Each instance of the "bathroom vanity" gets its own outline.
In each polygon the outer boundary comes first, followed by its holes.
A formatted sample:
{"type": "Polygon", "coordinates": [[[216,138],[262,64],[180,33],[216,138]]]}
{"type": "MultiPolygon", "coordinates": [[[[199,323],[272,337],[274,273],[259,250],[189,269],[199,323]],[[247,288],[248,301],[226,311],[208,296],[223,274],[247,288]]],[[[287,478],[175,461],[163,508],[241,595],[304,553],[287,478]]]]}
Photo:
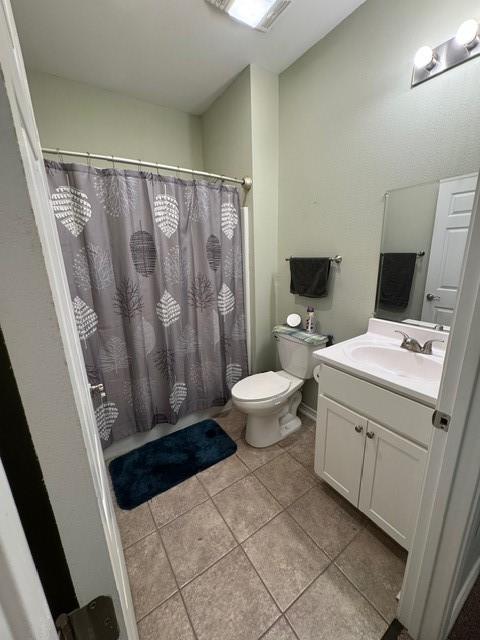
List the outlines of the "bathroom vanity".
{"type": "Polygon", "coordinates": [[[402,546],[409,550],[414,530],[432,433],[432,416],[438,393],[448,335],[442,332],[416,327],[407,327],[408,334],[421,344],[431,339],[444,341],[434,344],[432,355],[411,352],[401,347],[402,339],[395,331],[405,331],[405,324],[371,319],[367,334],[315,352],[314,357],[321,362],[315,373],[319,386],[315,454],[315,472],[402,546]]]}

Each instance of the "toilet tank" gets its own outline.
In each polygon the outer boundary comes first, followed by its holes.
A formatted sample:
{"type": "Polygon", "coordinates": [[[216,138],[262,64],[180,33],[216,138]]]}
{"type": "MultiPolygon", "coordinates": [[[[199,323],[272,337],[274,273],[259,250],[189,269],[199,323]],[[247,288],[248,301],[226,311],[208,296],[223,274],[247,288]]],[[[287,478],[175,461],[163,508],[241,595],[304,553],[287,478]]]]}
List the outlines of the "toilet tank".
{"type": "Polygon", "coordinates": [[[304,332],[300,331],[290,334],[284,333],[275,328],[273,334],[276,341],[281,368],[285,371],[299,378],[306,380],[313,377],[313,369],[316,364],[313,359],[313,352],[325,346],[328,339],[326,336],[315,336],[317,339],[314,345],[306,341],[313,336],[304,332]]]}

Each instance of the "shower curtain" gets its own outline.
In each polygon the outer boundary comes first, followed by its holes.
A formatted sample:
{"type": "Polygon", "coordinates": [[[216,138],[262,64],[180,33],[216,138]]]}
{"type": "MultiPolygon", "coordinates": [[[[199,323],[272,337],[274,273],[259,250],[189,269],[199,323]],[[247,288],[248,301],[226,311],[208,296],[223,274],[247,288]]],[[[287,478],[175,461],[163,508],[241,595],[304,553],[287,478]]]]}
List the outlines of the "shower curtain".
{"type": "Polygon", "coordinates": [[[104,383],[106,398],[97,402],[95,411],[100,438],[104,447],[133,433],[146,431],[160,423],[175,423],[180,417],[198,410],[225,404],[235,383],[247,374],[241,222],[238,189],[224,184],[193,180],[189,181],[131,170],[100,169],[85,165],[60,163],[46,160],[45,164],[50,188],[53,214],[56,219],[76,321],[90,384],[104,383]]]}

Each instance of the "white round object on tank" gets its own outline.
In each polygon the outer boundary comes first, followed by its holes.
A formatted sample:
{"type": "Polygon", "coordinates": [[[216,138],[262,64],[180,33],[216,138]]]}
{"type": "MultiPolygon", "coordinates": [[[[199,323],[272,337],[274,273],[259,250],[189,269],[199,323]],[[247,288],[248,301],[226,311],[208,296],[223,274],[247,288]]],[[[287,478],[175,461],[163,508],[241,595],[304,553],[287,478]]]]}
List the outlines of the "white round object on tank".
{"type": "Polygon", "coordinates": [[[296,313],[292,313],[287,316],[287,320],[286,321],[288,326],[292,328],[297,328],[302,325],[301,324],[302,320],[300,315],[296,313]]]}

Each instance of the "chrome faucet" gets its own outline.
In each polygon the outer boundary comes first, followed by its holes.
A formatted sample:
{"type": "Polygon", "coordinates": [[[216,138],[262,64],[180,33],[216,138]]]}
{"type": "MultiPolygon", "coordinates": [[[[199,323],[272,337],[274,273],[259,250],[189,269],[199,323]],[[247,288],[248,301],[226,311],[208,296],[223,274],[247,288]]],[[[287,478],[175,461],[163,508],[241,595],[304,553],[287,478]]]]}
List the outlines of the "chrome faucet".
{"type": "Polygon", "coordinates": [[[400,347],[415,353],[419,353],[427,355],[432,355],[432,344],[436,342],[444,343],[444,340],[431,339],[431,340],[426,341],[422,346],[415,338],[411,337],[403,331],[395,330],[395,332],[400,334],[404,337],[400,347]]]}

